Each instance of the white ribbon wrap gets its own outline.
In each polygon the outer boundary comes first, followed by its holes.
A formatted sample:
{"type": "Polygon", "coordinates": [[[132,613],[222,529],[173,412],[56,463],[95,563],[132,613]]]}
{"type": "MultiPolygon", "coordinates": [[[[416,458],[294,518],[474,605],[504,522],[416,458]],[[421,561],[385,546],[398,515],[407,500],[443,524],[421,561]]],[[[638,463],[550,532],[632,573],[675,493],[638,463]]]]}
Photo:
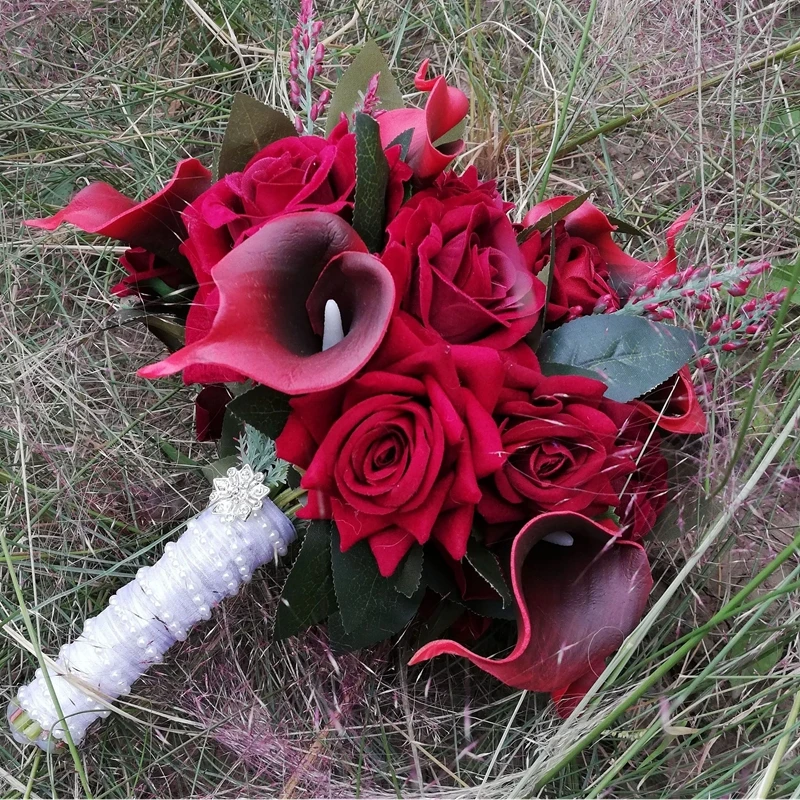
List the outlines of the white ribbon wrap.
{"type": "MultiPolygon", "coordinates": [[[[175,542],[167,543],[163,557],[153,566],[140,569],[135,580],[122,587],[98,616],[87,620],[79,638],[61,649],[50,679],[74,743],[79,744],[93,721],[109,715],[108,705],[120,696],[130,692],[132,684],[154,664],[161,662],[166,651],[177,641],[184,640],[195,623],[210,619],[212,608],[226,597],[235,595],[261,565],[285,555],[296,534],[291,521],[267,498],[261,475],[247,468],[228,470],[228,478],[216,479],[210,506],[187,524],[186,532],[175,542]]],[[[54,741],[65,739],[62,721],[40,668],[32,682],[20,689],[16,700],[9,708],[9,721],[23,709],[43,730],[34,741],[44,749],[51,749],[54,741]]],[[[18,742],[29,743],[33,740],[12,727],[13,735],[18,742]]]]}

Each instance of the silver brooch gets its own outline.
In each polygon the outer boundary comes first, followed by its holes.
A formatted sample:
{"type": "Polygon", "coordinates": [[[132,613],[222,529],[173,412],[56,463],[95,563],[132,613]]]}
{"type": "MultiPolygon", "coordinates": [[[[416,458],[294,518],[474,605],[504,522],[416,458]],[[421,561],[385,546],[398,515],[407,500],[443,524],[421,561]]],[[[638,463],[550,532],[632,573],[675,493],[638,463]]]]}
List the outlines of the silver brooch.
{"type": "Polygon", "coordinates": [[[249,465],[245,465],[239,469],[232,467],[227,470],[226,477],[214,478],[213,483],[213,489],[209,498],[209,505],[212,512],[227,520],[238,519],[245,521],[255,511],[261,508],[263,499],[269,494],[269,489],[263,482],[263,473],[253,471],[249,465]]]}

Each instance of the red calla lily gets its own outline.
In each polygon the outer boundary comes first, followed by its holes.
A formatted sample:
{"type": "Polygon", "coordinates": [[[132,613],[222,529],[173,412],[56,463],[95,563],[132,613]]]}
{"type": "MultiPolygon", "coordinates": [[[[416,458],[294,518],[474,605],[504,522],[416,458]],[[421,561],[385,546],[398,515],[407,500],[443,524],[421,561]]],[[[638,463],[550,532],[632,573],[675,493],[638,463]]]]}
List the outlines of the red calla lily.
{"type": "Polygon", "coordinates": [[[707,431],[707,419],[699,403],[691,377],[690,367],[686,364],[674,377],[669,379],[640,399],[633,403],[644,415],[655,422],[661,429],[670,433],[687,434],[701,434],[707,431]]]}
{"type": "MultiPolygon", "coordinates": [[[[695,209],[690,209],[678,217],[667,230],[666,237],[667,250],[664,256],[656,262],[641,261],[626,254],[613,240],[611,234],[616,228],[604,213],[587,200],[564,218],[567,233],[573,237],[583,239],[596,247],[608,266],[612,282],[617,291],[625,296],[633,285],[647,283],[653,279],[662,280],[674,274],[677,270],[676,239],[692,217],[695,209]]],[[[574,199],[570,194],[552,198],[537,204],[528,212],[523,221],[523,226],[530,226],[574,199]]]]}
{"type": "Polygon", "coordinates": [[[413,132],[406,160],[418,179],[425,180],[436,177],[464,150],[464,143],[461,139],[436,146],[436,142],[464,119],[469,109],[469,100],[461,90],[448,86],[443,76],[430,79],[426,78],[429,62],[426,58],[421,65],[415,77],[416,90],[430,93],[425,108],[403,108],[386,111],[377,116],[382,146],[386,148],[399,136],[411,128],[413,132]]]}
{"type": "Polygon", "coordinates": [[[180,160],[170,181],[156,194],[139,203],[122,194],[108,184],[100,182],[90,184],[76,194],[65,208],[48,218],[26,220],[25,225],[52,231],[62,223],[70,223],[88,233],[96,233],[157,254],[171,261],[183,258],[178,255],[178,247],[187,234],[181,215],[185,207],[206,190],[211,185],[211,173],[196,159],[180,160]]]}
{"type": "Polygon", "coordinates": [[[292,395],[325,390],[344,383],[363,367],[378,347],[386,331],[394,305],[394,282],[388,270],[367,249],[352,227],[336,215],[323,212],[294,213],[274,219],[223,258],[213,269],[214,282],[219,291],[219,309],[208,334],[158,363],[142,368],[138,373],[145,378],[165,377],[191,366],[206,364],[226,367],[267,386],[292,395]],[[320,349],[326,300],[335,299],[340,309],[346,334],[343,340],[324,352],[320,349]]]}
{"type": "Polygon", "coordinates": [[[511,554],[511,579],[517,606],[518,640],[510,656],[498,659],[481,657],[454,641],[438,640],[425,645],[410,660],[413,665],[442,654],[462,655],[480,668],[512,687],[538,692],[549,692],[567,708],[578,692],[586,693],[608,656],[615,651],[641,618],[652,584],[648,561],[642,545],[621,539],[596,522],[577,513],[553,512],[536,517],[524,526],[514,539],[511,554]],[[567,546],[542,540],[553,533],[571,545],[567,546]]]}

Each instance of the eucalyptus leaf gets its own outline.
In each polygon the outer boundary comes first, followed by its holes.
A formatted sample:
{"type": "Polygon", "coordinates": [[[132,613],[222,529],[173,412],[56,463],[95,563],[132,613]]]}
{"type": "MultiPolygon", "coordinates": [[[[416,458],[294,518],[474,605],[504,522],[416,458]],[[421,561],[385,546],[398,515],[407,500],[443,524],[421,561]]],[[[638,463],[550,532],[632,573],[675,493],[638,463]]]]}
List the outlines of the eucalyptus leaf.
{"type": "Polygon", "coordinates": [[[285,426],[290,412],[289,397],[264,385],[259,385],[232,399],[227,407],[228,411],[236,416],[239,420],[252,426],[271,439],[276,440],[285,426]]]}
{"type": "Polygon", "coordinates": [[[540,362],[574,367],[594,373],[608,388],[605,397],[620,402],[627,402],[641,396],[672,376],[689,361],[702,343],[701,337],[696,333],[643,318],[612,314],[600,314],[578,318],[546,333],[537,352],[540,362]]]}
{"type": "Polygon", "coordinates": [[[375,74],[379,74],[378,89],[379,109],[390,110],[404,107],[403,98],[393,77],[387,61],[376,43],[371,40],[366,43],[352,63],[339,80],[328,107],[326,123],[326,136],[338,124],[343,113],[350,116],[359,104],[363,95],[366,91],[370,80],[375,74]]]}
{"type": "Polygon", "coordinates": [[[386,210],[386,192],[389,176],[389,165],[380,141],[379,124],[367,114],[357,113],[355,120],[356,152],[356,183],[352,226],[363,240],[371,252],[377,252],[383,248],[386,210]]]}
{"type": "Polygon", "coordinates": [[[310,626],[323,621],[336,610],[336,602],[331,571],[331,522],[327,520],[315,520],[310,523],[303,537],[300,551],[285,583],[275,619],[274,634],[279,640],[297,634],[310,626]]]}
{"type": "Polygon", "coordinates": [[[283,113],[243,93],[235,93],[234,98],[219,157],[217,172],[218,180],[230,173],[242,171],[251,158],[266,146],[280,139],[298,135],[293,124],[283,113]]]}

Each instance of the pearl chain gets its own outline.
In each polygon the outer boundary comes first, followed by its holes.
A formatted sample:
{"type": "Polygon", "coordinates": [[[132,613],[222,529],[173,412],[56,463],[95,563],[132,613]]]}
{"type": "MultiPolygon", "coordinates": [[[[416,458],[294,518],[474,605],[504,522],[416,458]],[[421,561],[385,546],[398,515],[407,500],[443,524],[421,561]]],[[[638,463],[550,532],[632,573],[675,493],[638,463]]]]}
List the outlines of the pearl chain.
{"type": "MultiPolygon", "coordinates": [[[[161,662],[165,653],[176,641],[184,641],[195,624],[211,617],[212,609],[226,597],[235,595],[261,565],[286,555],[287,548],[297,535],[291,522],[270,500],[263,498],[246,518],[221,516],[210,507],[188,523],[185,532],[176,542],[167,544],[163,556],[154,566],[141,568],[134,579],[110,598],[108,607],[96,617],[88,619],[79,638],[63,647],[49,678],[73,740],[78,745],[93,721],[108,716],[110,704],[117,698],[130,692],[132,684],[153,665],[161,662]]],[[[37,669],[34,681],[20,689],[16,699],[9,707],[8,716],[15,739],[24,744],[32,741],[47,750],[65,738],[64,727],[41,670],[37,669]],[[30,721],[24,731],[14,722],[24,713],[30,721]]]]}

